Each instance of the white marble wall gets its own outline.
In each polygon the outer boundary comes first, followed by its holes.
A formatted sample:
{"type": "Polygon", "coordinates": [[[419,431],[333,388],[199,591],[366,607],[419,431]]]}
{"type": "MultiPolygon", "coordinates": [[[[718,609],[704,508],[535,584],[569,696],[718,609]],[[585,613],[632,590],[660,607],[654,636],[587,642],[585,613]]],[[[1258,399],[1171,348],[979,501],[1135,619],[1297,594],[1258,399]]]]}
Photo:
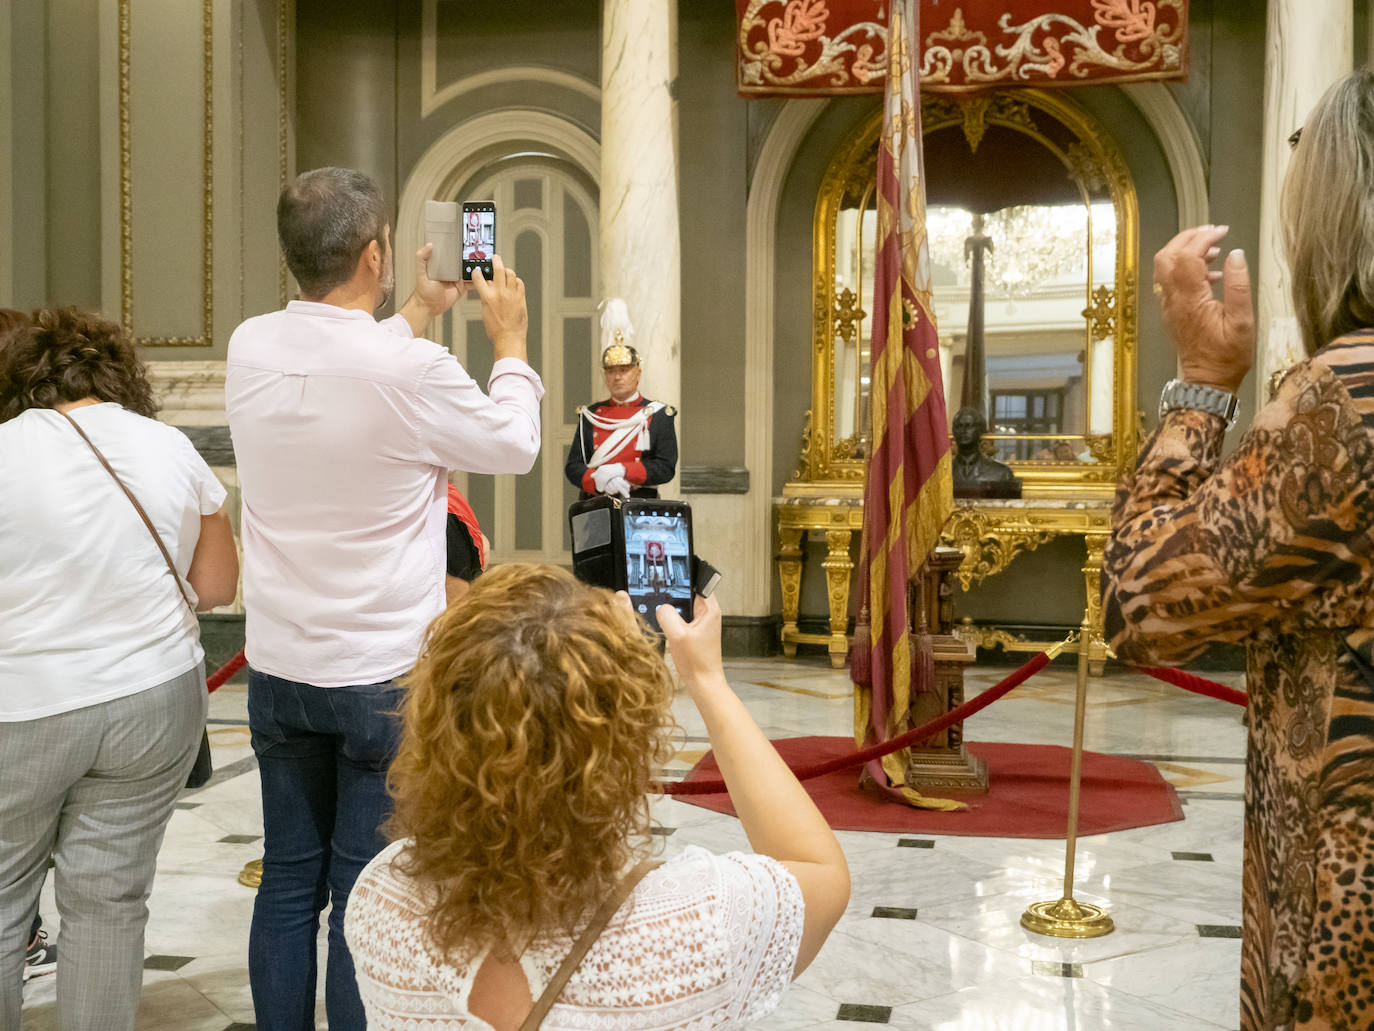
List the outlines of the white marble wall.
{"type": "Polygon", "coordinates": [[[224,403],[225,366],[224,361],[204,360],[200,361],[153,361],[148,363],[148,375],[161,406],[159,417],[163,422],[178,426],[227,426],[224,403]]]}
{"type": "MultiPolygon", "coordinates": [[[[180,427],[227,427],[224,402],[225,362],[212,360],[193,361],[154,361],[148,363],[148,374],[160,406],[159,419],[167,424],[180,427]]],[[[226,503],[234,527],[237,543],[241,503],[241,495],[236,466],[229,465],[211,465],[212,470],[229,493],[226,503]]],[[[212,610],[217,613],[242,614],[243,610],[241,590],[233,604],[212,610]]],[[[240,541],[240,564],[242,558],[240,541]]]]}
{"type": "Polygon", "coordinates": [[[1258,297],[1259,356],[1256,365],[1256,408],[1267,401],[1267,382],[1274,372],[1288,367],[1303,357],[1303,348],[1291,300],[1291,280],[1284,256],[1280,210],[1281,187],[1290,161],[1289,135],[1301,125],[1325,89],[1353,69],[1353,0],[1269,0],[1267,36],[1258,297]]]}
{"type": "MultiPolygon", "coordinates": [[[[624,297],[636,330],[635,344],[645,362],[641,389],[649,398],[680,406],[680,266],[675,99],[676,53],[675,4],[670,0],[604,0],[603,18],[600,216],[602,281],[605,295],[624,297]]],[[[667,497],[676,495],[676,479],[664,490],[667,497]]]]}

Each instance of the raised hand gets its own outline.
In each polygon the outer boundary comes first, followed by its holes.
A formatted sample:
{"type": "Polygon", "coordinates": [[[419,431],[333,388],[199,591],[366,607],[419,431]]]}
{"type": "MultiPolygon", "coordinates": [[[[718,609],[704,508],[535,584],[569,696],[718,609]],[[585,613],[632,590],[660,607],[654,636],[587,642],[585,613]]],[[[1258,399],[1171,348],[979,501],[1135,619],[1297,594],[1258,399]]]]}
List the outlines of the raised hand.
{"type": "Polygon", "coordinates": [[[513,269],[507,268],[500,256],[496,255],[492,258],[493,276],[489,283],[479,268],[472,270],[472,284],[481,301],[481,311],[485,329],[493,344],[495,358],[512,357],[527,360],[526,339],[528,319],[524,285],[513,269]]]}
{"type": "Polygon", "coordinates": [[[399,310],[416,336],[423,336],[432,320],[447,311],[466,293],[467,286],[462,282],[433,280],[428,275],[428,263],[433,251],[433,243],[427,243],[415,253],[415,288],[399,310]]]}
{"type": "Polygon", "coordinates": [[[689,625],[671,605],[662,605],[656,611],[659,623],[678,671],[689,693],[695,698],[701,687],[718,679],[721,686],[725,683],[721,645],[722,614],[718,601],[713,597],[703,599],[699,595],[695,598],[693,620],[689,625]]]}
{"type": "Polygon", "coordinates": [[[413,294],[426,308],[432,318],[444,313],[466,293],[467,285],[459,281],[432,280],[428,275],[428,263],[433,251],[433,243],[427,243],[416,252],[415,286],[413,294]]]}
{"type": "Polygon", "coordinates": [[[1166,327],[1178,353],[1183,379],[1235,394],[1255,358],[1255,320],[1249,272],[1243,251],[1231,250],[1219,272],[1210,267],[1221,254],[1219,244],[1229,230],[1227,226],[1202,226],[1179,233],[1154,258],[1154,283],[1166,327]],[[1222,299],[1215,298],[1212,284],[1220,278],[1222,285],[1222,299]]]}

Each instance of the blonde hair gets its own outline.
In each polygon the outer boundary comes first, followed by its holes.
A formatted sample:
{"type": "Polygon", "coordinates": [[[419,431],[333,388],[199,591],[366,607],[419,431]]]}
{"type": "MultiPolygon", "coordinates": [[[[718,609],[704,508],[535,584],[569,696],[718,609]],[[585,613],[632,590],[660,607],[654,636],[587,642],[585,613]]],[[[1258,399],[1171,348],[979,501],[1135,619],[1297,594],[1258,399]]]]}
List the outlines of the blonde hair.
{"type": "Polygon", "coordinates": [[[1337,338],[1374,323],[1374,71],[1365,66],[1330,87],[1319,101],[1303,128],[1282,191],[1282,222],[1294,303],[1306,350],[1311,355],[1337,338]]]}
{"type": "Polygon", "coordinates": [[[403,737],[387,781],[396,807],[386,829],[391,838],[411,838],[396,860],[399,869],[434,893],[426,932],[444,955],[487,948],[515,957],[541,935],[574,932],[610,891],[627,863],[647,853],[652,770],[670,757],[672,683],[666,666],[638,620],[607,591],[583,585],[557,567],[513,563],[497,566],[474,582],[469,593],[434,620],[417,666],[407,680],[403,737]]]}

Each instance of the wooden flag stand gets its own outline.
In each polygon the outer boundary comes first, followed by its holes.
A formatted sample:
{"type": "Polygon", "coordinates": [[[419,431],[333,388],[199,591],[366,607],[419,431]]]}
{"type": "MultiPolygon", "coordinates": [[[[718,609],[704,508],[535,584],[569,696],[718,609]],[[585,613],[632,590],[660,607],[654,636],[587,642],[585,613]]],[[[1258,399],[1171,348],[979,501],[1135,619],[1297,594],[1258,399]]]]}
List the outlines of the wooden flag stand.
{"type": "MultiPolygon", "coordinates": [[[[920,635],[930,634],[934,655],[934,686],[930,690],[911,694],[908,711],[909,726],[916,727],[939,717],[964,702],[964,670],[976,660],[976,645],[955,634],[951,579],[965,556],[960,549],[938,546],[911,583],[912,600],[913,650],[920,635]]],[[[958,793],[982,794],[988,791],[988,770],[985,762],[969,753],[963,739],[961,722],[906,752],[906,784],[924,794],[958,793]]]]}

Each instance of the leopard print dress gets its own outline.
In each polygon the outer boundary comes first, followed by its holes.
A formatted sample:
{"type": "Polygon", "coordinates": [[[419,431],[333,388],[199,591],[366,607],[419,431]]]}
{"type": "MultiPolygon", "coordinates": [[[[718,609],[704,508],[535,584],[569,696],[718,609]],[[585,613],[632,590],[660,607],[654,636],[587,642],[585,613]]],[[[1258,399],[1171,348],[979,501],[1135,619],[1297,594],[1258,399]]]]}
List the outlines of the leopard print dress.
{"type": "Polygon", "coordinates": [[[1222,462],[1222,420],[1197,411],[1170,412],[1144,446],[1137,467],[1118,488],[1112,541],[1104,557],[1104,615],[1108,640],[1120,658],[1136,663],[1184,664],[1211,642],[1245,643],[1250,707],[1246,789],[1241,1006],[1243,1031],[1310,1031],[1374,1027],[1374,330],[1340,339],[1289,373],[1273,402],[1261,411],[1233,454],[1222,462]]]}

